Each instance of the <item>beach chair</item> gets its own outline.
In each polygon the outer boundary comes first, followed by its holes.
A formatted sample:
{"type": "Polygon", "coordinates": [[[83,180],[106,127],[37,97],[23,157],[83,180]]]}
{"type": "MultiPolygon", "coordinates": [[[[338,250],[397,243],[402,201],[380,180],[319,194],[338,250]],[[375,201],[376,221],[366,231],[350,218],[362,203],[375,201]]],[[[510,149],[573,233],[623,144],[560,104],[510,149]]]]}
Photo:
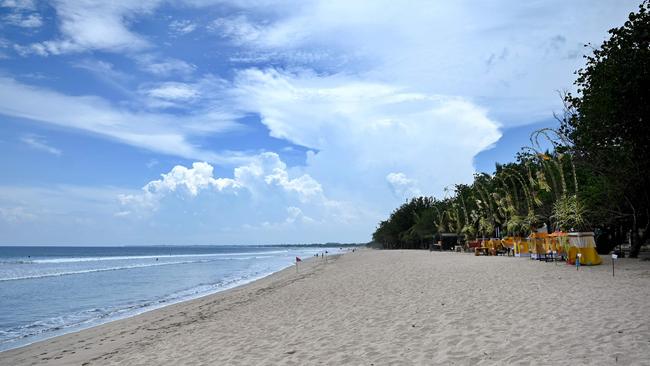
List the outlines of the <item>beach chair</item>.
{"type": "Polygon", "coordinates": [[[523,239],[519,237],[515,237],[514,241],[515,243],[515,256],[518,257],[528,257],[530,256],[529,247],[530,243],[525,239],[523,239]]]}
{"type": "Polygon", "coordinates": [[[568,258],[567,248],[569,247],[567,233],[560,231],[556,231],[548,235],[551,240],[553,249],[556,253],[556,260],[562,260],[568,258]]]}
{"type": "Polygon", "coordinates": [[[544,260],[546,256],[546,251],[544,247],[544,240],[547,234],[534,232],[529,235],[528,239],[530,240],[531,245],[530,249],[531,251],[530,256],[531,260],[544,260]]]}
{"type": "Polygon", "coordinates": [[[468,243],[470,244],[470,248],[474,249],[475,256],[485,255],[489,255],[489,250],[485,245],[484,241],[477,241],[479,240],[472,242],[468,243]]]}
{"type": "Polygon", "coordinates": [[[510,251],[509,250],[509,249],[504,246],[501,242],[498,242],[497,245],[497,249],[496,254],[498,255],[505,256],[509,256],[510,251]]]}

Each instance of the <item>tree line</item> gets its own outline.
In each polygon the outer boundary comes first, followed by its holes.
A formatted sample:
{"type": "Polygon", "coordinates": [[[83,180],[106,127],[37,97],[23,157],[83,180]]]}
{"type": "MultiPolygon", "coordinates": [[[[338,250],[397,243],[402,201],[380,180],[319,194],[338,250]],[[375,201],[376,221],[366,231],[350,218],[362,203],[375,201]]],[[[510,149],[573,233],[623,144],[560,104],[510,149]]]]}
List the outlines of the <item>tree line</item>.
{"type": "Polygon", "coordinates": [[[394,210],[388,219],[380,222],[373,236],[373,241],[387,249],[413,249],[426,248],[443,233],[453,233],[466,239],[499,236],[528,236],[531,231],[544,227],[549,231],[595,231],[598,251],[605,254],[615,246],[629,240],[633,246],[629,255],[636,258],[642,245],[647,239],[650,226],[650,136],[648,91],[650,87],[650,5],[645,0],[636,12],[630,13],[624,25],[609,31],[609,38],[596,48],[592,46],[584,67],[576,72],[575,93],[563,93],[564,113],[555,116],[560,122],[559,129],[543,129],[535,131],[512,163],[498,164],[493,174],[475,174],[472,184],[458,184],[447,188],[445,198],[415,197],[394,210]]]}

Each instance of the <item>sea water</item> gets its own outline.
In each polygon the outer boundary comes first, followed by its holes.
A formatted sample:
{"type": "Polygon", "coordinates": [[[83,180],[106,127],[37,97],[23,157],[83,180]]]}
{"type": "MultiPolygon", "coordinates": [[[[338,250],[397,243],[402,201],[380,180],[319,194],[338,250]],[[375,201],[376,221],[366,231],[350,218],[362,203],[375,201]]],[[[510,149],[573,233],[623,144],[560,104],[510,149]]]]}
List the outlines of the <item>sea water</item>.
{"type": "Polygon", "coordinates": [[[336,252],[338,248],[263,246],[151,246],[129,247],[0,247],[0,350],[14,348],[47,338],[137,314],[167,305],[221,291],[265,276],[294,264],[295,257],[310,257],[327,250],[330,254],[336,252]]]}

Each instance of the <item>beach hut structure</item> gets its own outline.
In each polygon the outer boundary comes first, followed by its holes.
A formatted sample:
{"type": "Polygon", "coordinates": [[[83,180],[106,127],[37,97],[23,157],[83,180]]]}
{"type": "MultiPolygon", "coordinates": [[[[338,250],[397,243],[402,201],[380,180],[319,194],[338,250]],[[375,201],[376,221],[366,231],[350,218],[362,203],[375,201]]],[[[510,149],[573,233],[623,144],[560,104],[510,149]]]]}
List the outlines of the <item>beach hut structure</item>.
{"type": "Polygon", "coordinates": [[[441,233],[440,235],[441,247],[442,250],[454,250],[455,245],[458,245],[462,238],[457,234],[455,233],[441,233]]]}
{"type": "Polygon", "coordinates": [[[488,252],[490,255],[494,255],[505,254],[508,252],[502,243],[502,240],[499,238],[491,238],[485,242],[485,246],[488,248],[488,252]]]}
{"type": "Polygon", "coordinates": [[[455,233],[441,233],[437,235],[437,240],[430,244],[429,249],[430,251],[437,250],[454,250],[455,246],[459,245],[459,243],[463,241],[463,237],[455,233]]]}
{"type": "Polygon", "coordinates": [[[597,252],[593,232],[568,232],[569,245],[569,249],[567,257],[567,262],[570,264],[575,264],[578,252],[581,254],[580,263],[582,265],[598,265],[602,263],[602,260],[597,252]]]}

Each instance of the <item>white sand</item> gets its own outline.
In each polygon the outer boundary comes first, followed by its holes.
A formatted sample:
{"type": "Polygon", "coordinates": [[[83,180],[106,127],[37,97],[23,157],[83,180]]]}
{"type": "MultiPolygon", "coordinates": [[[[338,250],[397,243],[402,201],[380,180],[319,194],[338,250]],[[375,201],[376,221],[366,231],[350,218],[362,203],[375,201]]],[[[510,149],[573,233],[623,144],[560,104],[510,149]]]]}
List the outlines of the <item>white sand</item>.
{"type": "Polygon", "coordinates": [[[465,254],[416,251],[385,251],[364,250],[347,254],[326,264],[320,261],[305,262],[299,274],[290,269],[237,289],[157,310],[138,316],[1,353],[0,365],[47,364],[201,365],[314,364],[384,365],[389,364],[436,364],[473,365],[477,364],[600,365],[650,365],[650,262],[626,259],[619,260],[616,277],[612,278],[610,260],[606,258],[602,266],[576,268],[561,264],[534,262],[527,259],[500,257],[476,257],[465,254]]]}

